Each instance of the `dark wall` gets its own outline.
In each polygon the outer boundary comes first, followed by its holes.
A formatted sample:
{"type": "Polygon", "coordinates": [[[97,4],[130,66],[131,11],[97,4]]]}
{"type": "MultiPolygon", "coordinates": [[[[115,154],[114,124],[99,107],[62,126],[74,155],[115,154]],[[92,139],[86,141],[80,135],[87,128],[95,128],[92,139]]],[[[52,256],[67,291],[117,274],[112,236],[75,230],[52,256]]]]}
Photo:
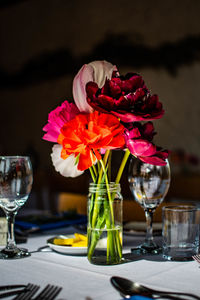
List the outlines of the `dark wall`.
{"type": "MultiPolygon", "coordinates": [[[[61,176],[56,173],[51,163],[50,154],[52,145],[42,140],[42,128],[47,121],[48,113],[65,99],[72,99],[72,82],[73,78],[82,65],[96,59],[105,59],[117,65],[121,73],[132,71],[141,73],[153,93],[158,93],[166,111],[165,117],[154,123],[158,132],[157,143],[172,150],[181,149],[181,151],[199,156],[200,148],[199,115],[200,111],[199,98],[200,59],[200,27],[199,18],[200,4],[199,0],[177,1],[129,1],[125,0],[117,1],[112,0],[94,1],[37,0],[15,1],[8,0],[0,2],[0,100],[1,104],[0,127],[0,154],[27,154],[31,155],[34,165],[35,172],[41,174],[49,174],[59,180],[61,176]]],[[[74,189],[70,183],[65,190],[74,189]]],[[[85,186],[80,185],[80,191],[85,191],[85,186]]],[[[192,167],[189,162],[188,168],[192,167]]]]}

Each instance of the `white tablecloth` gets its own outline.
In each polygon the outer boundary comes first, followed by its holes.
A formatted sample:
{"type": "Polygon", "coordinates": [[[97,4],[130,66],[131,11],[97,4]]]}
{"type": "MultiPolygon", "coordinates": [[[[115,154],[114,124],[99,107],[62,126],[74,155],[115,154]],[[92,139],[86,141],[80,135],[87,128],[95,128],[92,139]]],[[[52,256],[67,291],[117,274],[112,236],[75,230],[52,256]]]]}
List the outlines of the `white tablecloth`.
{"type": "MultiPolygon", "coordinates": [[[[60,254],[48,249],[46,251],[33,253],[30,257],[16,260],[0,260],[0,284],[21,284],[34,283],[39,285],[43,288],[47,284],[54,284],[63,287],[62,291],[56,299],[76,300],[80,299],[91,300],[101,299],[106,300],[119,300],[121,298],[117,291],[111,286],[110,281],[111,276],[122,276],[141,283],[153,288],[194,293],[200,296],[200,268],[196,261],[184,262],[175,262],[163,261],[161,256],[141,257],[136,257],[130,254],[130,246],[141,242],[144,237],[125,236],[124,237],[124,256],[129,258],[129,262],[118,265],[110,266],[101,266],[93,265],[89,263],[86,256],[73,256],[60,254]]],[[[45,245],[47,238],[57,235],[58,230],[48,235],[44,234],[38,235],[33,235],[29,238],[27,243],[19,246],[28,248],[31,252],[39,247],[45,245]]],[[[70,227],[58,231],[65,234],[77,232],[74,228],[70,227]]]]}

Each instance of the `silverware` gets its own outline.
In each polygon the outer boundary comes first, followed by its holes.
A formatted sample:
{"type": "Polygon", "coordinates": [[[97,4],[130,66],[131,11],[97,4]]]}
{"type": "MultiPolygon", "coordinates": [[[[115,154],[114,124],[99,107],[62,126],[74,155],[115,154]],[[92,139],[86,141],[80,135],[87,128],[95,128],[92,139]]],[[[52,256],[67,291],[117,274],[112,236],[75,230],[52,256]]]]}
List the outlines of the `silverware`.
{"type": "Polygon", "coordinates": [[[24,293],[23,292],[23,290],[17,290],[13,291],[7,292],[0,294],[0,297],[1,299],[4,298],[17,295],[20,294],[24,293]]]}
{"type": "MultiPolygon", "coordinates": [[[[30,253],[35,253],[44,251],[42,250],[45,249],[49,248],[49,252],[53,252],[52,251],[49,247],[48,245],[45,245],[40,247],[36,250],[30,251],[30,253]]],[[[47,252],[46,250],[45,252],[47,252]]]]}
{"type": "Polygon", "coordinates": [[[200,254],[199,254],[192,256],[193,259],[199,263],[200,263],[200,254]]]}
{"type": "Polygon", "coordinates": [[[8,290],[21,288],[25,288],[27,286],[25,285],[2,285],[4,286],[0,286],[0,291],[8,290]]]}
{"type": "Polygon", "coordinates": [[[14,298],[13,300],[30,300],[36,293],[39,289],[40,287],[37,285],[29,283],[26,288],[26,290],[19,295],[14,298]]]}
{"type": "Polygon", "coordinates": [[[48,284],[40,293],[40,294],[36,296],[33,300],[51,300],[55,299],[58,294],[59,294],[62,289],[61,287],[56,286],[48,284]]]}
{"type": "MultiPolygon", "coordinates": [[[[162,291],[151,289],[142,285],[138,284],[140,283],[133,282],[125,278],[117,277],[118,276],[115,276],[111,277],[111,283],[118,291],[122,295],[126,298],[127,298],[134,295],[139,295],[144,296],[151,297],[155,299],[158,298],[157,296],[164,298],[173,299],[182,299],[175,296],[191,297],[195,299],[200,300],[200,297],[197,296],[189,293],[174,292],[162,291]]],[[[187,298],[183,298],[187,300],[189,299],[187,298]]]]}
{"type": "Polygon", "coordinates": [[[0,299],[16,295],[24,293],[24,291],[28,290],[26,285],[3,285],[5,286],[0,286],[0,291],[7,291],[5,292],[0,294],[0,299]],[[13,291],[8,291],[11,290],[13,291]]]}

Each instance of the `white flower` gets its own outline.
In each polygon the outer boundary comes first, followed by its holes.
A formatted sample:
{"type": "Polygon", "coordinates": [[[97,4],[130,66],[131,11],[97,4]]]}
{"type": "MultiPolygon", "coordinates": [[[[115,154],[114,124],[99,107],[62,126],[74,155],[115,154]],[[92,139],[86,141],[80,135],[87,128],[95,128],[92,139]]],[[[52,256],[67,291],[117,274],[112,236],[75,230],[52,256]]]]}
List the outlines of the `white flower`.
{"type": "Polygon", "coordinates": [[[81,112],[91,113],[93,110],[91,106],[87,103],[85,87],[88,82],[92,81],[98,84],[99,88],[100,88],[104,85],[106,78],[111,79],[113,72],[113,71],[117,71],[117,70],[116,66],[115,66],[110,63],[106,61],[94,61],[90,63],[83,65],[75,77],[73,81],[73,95],[76,105],[81,112]]]}
{"type": "Polygon", "coordinates": [[[75,161],[76,159],[74,155],[71,155],[66,159],[65,160],[61,158],[61,154],[62,146],[58,144],[57,144],[53,146],[51,156],[53,164],[57,172],[66,177],[76,177],[84,173],[83,171],[79,171],[77,168],[77,165],[75,165],[75,161]]]}

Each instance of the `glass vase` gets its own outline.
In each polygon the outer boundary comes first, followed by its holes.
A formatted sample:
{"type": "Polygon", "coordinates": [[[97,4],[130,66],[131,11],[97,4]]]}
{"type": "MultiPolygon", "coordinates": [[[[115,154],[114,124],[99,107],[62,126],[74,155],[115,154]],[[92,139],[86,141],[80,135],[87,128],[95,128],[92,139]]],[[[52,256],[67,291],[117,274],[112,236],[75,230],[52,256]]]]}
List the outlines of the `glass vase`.
{"type": "Polygon", "coordinates": [[[88,240],[88,259],[91,263],[95,264],[106,265],[119,264],[122,259],[122,230],[123,208],[123,198],[121,192],[120,184],[111,183],[105,184],[107,183],[99,184],[91,183],[89,187],[88,204],[88,224],[87,228],[88,240]]]}

